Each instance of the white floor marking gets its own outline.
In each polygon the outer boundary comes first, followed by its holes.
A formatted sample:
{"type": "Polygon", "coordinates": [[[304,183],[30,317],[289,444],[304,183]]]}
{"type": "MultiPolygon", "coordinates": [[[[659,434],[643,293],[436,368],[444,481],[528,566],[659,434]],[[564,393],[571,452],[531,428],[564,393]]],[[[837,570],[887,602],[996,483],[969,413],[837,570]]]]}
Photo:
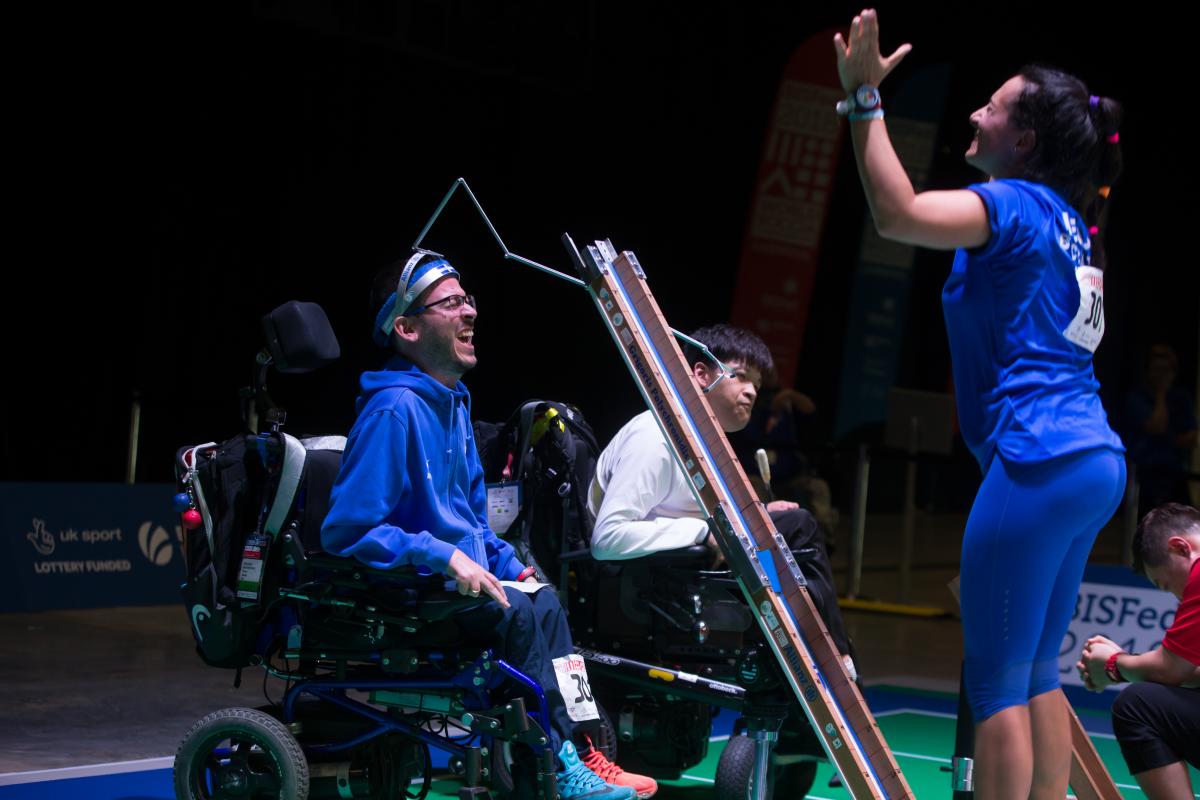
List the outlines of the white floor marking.
{"type": "Polygon", "coordinates": [[[43,781],[98,776],[113,774],[137,772],[169,768],[173,765],[174,757],[163,757],[122,762],[115,762],[82,766],[19,772],[0,773],[0,786],[24,784],[43,781]]]}

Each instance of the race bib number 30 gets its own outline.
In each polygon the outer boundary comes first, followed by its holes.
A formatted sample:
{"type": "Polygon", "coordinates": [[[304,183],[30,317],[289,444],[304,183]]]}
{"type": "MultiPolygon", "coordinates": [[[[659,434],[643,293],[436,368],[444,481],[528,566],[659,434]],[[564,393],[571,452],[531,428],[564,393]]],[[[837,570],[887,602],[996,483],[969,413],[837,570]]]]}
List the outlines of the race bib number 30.
{"type": "Polygon", "coordinates": [[[1063,334],[1070,341],[1094,353],[1102,338],[1104,331],[1104,309],[1103,272],[1095,267],[1084,266],[1076,268],[1076,277],[1080,292],[1080,305],[1074,318],[1063,334]]]}
{"type": "Polygon", "coordinates": [[[574,722],[582,722],[599,718],[597,707],[588,682],[584,659],[577,655],[572,654],[552,660],[560,692],[564,699],[568,714],[574,722]]]}

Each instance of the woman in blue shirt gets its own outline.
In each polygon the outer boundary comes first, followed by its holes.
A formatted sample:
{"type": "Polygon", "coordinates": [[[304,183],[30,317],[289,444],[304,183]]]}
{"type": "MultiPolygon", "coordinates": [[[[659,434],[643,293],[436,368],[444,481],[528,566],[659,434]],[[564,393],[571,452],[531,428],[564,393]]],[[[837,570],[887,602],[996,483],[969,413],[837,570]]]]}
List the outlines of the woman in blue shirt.
{"type": "Polygon", "coordinates": [[[1116,510],[1126,485],[1122,443],[1108,426],[1091,363],[1103,332],[1103,265],[1095,227],[1121,165],[1117,131],[1121,108],[1115,101],[1091,95],[1079,80],[1053,69],[1028,66],[1004,83],[970,119],[975,135],[964,157],[990,179],[957,191],[915,192],[888,138],[877,85],[912,48],[905,44],[886,59],[880,55],[877,14],[868,9],[853,20],[848,42],[838,33],[834,42],[841,81],[850,98],[838,108],[848,114],[859,171],[877,228],[882,236],[917,246],[957,250],[943,296],[962,434],[985,474],[964,531],[961,586],[967,693],[976,723],[975,793],[982,798],[1063,798],[1067,791],[1071,753],[1068,708],[1058,680],[1057,655],[1073,610],[1086,559],[1098,531],[1116,510]]]}

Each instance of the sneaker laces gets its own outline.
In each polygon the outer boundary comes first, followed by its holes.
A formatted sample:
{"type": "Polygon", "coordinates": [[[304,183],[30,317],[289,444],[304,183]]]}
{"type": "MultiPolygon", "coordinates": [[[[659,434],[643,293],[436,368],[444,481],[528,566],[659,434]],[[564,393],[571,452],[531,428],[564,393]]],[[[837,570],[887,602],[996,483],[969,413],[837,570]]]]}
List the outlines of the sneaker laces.
{"type": "Polygon", "coordinates": [[[577,790],[581,792],[592,792],[606,787],[605,781],[589,768],[584,761],[580,760],[566,770],[557,774],[557,780],[560,790],[577,790]]]}
{"type": "Polygon", "coordinates": [[[581,758],[582,763],[606,783],[613,783],[616,777],[625,772],[621,767],[607,758],[592,742],[589,735],[586,738],[590,747],[590,752],[581,758]]]}

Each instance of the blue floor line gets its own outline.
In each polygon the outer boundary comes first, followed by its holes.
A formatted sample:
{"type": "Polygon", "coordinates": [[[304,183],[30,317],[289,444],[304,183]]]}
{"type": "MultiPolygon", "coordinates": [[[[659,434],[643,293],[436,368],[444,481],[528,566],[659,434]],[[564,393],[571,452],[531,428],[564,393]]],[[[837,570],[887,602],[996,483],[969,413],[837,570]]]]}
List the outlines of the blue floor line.
{"type": "Polygon", "coordinates": [[[44,781],[0,787],[0,800],[174,800],[172,769],[160,769],[136,772],[44,781]]]}

